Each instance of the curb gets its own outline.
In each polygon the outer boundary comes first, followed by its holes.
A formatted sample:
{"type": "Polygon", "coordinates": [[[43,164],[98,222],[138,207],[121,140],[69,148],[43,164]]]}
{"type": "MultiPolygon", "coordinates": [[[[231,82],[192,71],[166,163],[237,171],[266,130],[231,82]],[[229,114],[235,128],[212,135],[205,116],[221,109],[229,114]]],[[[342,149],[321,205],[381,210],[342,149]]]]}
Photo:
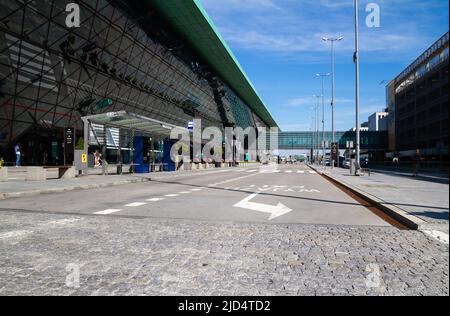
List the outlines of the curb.
{"type": "Polygon", "coordinates": [[[377,197],[370,194],[362,191],[356,187],[346,183],[309,165],[309,167],[328,179],[332,182],[336,183],[344,187],[353,193],[367,202],[375,206],[382,211],[387,215],[412,230],[420,230],[421,227],[427,223],[419,218],[415,216],[411,215],[407,212],[394,205],[386,205],[386,202],[382,200],[377,197]]]}
{"type": "Polygon", "coordinates": [[[81,185],[64,187],[65,188],[54,188],[42,190],[26,191],[22,192],[0,193],[0,200],[4,200],[8,199],[33,196],[47,194],[69,192],[67,191],[84,190],[95,189],[123,185],[137,183],[148,182],[152,180],[149,178],[141,179],[126,180],[107,183],[81,185]]]}

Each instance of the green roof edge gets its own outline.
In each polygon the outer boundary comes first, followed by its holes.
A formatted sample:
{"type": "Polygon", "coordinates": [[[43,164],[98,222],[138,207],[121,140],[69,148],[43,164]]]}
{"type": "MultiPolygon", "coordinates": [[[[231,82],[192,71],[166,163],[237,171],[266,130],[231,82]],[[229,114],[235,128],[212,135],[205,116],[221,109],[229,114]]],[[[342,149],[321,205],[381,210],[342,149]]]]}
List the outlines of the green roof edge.
{"type": "MultiPolygon", "coordinates": [[[[254,93],[260,104],[256,104],[250,99],[240,93],[237,87],[220,73],[215,65],[211,65],[227,83],[233,91],[239,95],[255,113],[259,116],[262,121],[270,127],[279,127],[253,84],[230,48],[220,33],[212,20],[199,0],[170,0],[168,1],[189,1],[193,3],[205,20],[227,53],[239,70],[240,74],[248,85],[249,93],[254,93]]],[[[168,0],[150,0],[150,2],[156,4],[158,9],[164,9],[164,6],[158,5],[161,2],[167,2],[168,0]]],[[[202,56],[204,52],[196,51],[202,56]]],[[[191,48],[197,50],[196,46],[191,48]]],[[[166,15],[170,22],[170,17],[166,15]]]]}

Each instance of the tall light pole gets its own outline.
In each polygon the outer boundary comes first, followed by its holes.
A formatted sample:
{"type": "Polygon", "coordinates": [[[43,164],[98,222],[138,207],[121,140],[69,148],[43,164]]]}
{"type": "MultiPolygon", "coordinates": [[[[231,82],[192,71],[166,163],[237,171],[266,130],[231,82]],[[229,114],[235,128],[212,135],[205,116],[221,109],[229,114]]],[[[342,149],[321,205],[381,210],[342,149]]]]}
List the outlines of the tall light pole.
{"type": "Polygon", "coordinates": [[[320,127],[319,118],[319,101],[322,96],[320,95],[315,95],[313,96],[317,98],[316,113],[316,142],[317,146],[316,153],[316,161],[318,164],[319,156],[319,151],[320,147],[319,138],[319,131],[320,127]]]}
{"type": "Polygon", "coordinates": [[[316,115],[317,107],[316,106],[312,107],[313,112],[312,121],[312,151],[311,162],[313,162],[313,160],[315,164],[316,150],[316,115]]]}
{"type": "MultiPolygon", "coordinates": [[[[360,122],[359,118],[360,104],[360,84],[359,61],[359,25],[358,8],[359,8],[358,4],[358,0],[354,0],[355,20],[355,47],[354,60],[355,64],[356,86],[356,162],[359,163],[360,161],[360,122]]],[[[355,175],[358,175],[358,169],[355,175]]]]}
{"type": "MultiPolygon", "coordinates": [[[[331,42],[331,46],[332,64],[332,97],[331,101],[332,115],[332,143],[335,143],[335,137],[334,118],[334,102],[335,92],[334,94],[335,88],[335,62],[334,47],[334,43],[343,40],[343,37],[333,38],[331,38],[323,37],[322,41],[327,42],[331,42]]],[[[334,167],[334,160],[332,160],[332,167],[334,167]]]]}
{"type": "Polygon", "coordinates": [[[331,75],[328,73],[324,74],[317,74],[315,75],[322,78],[322,154],[323,152],[322,158],[323,162],[323,166],[325,166],[325,78],[331,75]]]}

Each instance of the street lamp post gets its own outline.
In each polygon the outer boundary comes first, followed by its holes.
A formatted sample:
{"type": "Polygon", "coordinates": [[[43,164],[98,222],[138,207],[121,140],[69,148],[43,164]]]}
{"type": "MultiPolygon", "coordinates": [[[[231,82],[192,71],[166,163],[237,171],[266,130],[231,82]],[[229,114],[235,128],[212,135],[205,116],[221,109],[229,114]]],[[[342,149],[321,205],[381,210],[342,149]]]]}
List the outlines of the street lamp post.
{"type": "Polygon", "coordinates": [[[322,160],[323,167],[325,167],[325,77],[327,77],[331,75],[328,73],[324,74],[317,74],[315,75],[322,78],[322,154],[323,154],[322,158],[323,162],[322,160]]]}
{"type": "Polygon", "coordinates": [[[316,113],[316,142],[317,146],[316,153],[316,162],[318,165],[319,157],[320,144],[319,141],[319,131],[320,127],[319,118],[319,99],[323,96],[319,95],[315,95],[313,96],[317,98],[316,113]]]}
{"type": "MultiPolygon", "coordinates": [[[[335,88],[335,63],[334,46],[334,42],[341,41],[342,41],[344,37],[332,38],[323,37],[323,41],[326,42],[331,42],[332,65],[332,97],[331,101],[332,115],[332,143],[335,143],[335,138],[334,117],[334,102],[335,92],[334,94],[335,88]]],[[[334,160],[332,160],[332,167],[334,167],[334,160]]]]}
{"type": "MultiPolygon", "coordinates": [[[[359,118],[360,106],[360,83],[359,60],[359,28],[358,5],[358,0],[354,0],[355,20],[355,47],[354,60],[355,64],[356,86],[356,162],[359,163],[360,161],[360,122],[359,118]]],[[[358,170],[356,169],[356,175],[358,175],[358,170]]]]}

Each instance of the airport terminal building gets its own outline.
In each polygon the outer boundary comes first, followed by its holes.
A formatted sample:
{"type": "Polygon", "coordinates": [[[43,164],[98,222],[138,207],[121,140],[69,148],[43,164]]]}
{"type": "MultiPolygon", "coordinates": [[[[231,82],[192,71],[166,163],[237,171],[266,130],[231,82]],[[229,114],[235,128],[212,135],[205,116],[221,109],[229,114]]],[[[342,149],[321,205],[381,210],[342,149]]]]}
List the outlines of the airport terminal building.
{"type": "MultiPolygon", "coordinates": [[[[80,27],[70,28],[66,24],[68,0],[3,0],[0,4],[0,154],[7,161],[14,161],[14,145],[20,144],[23,154],[23,165],[59,165],[64,163],[63,157],[64,132],[66,128],[73,128],[78,139],[83,136],[83,124],[81,117],[103,113],[124,111],[151,118],[168,124],[185,127],[195,119],[201,119],[203,126],[277,127],[277,125],[246,74],[204,10],[198,0],[169,1],[163,0],[81,0],[76,2],[80,9],[80,27]]],[[[119,147],[126,147],[122,136],[111,130],[104,137],[119,147]]]]}

